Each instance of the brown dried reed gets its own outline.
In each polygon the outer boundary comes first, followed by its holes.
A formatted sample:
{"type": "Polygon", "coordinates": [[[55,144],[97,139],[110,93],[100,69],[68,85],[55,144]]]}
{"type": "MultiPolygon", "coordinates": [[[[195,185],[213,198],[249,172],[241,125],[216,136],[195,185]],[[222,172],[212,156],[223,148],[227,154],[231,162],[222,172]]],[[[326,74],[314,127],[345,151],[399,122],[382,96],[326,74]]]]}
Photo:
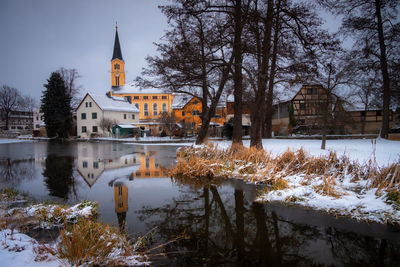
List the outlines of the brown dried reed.
{"type": "MultiPolygon", "coordinates": [[[[336,184],[336,179],[343,180],[346,174],[352,176],[351,181],[356,181],[360,179],[367,179],[371,180],[371,186],[379,190],[384,189],[400,189],[400,163],[393,164],[389,167],[380,169],[374,164],[367,164],[361,165],[355,161],[350,161],[348,157],[344,156],[338,158],[336,152],[330,151],[328,155],[316,157],[307,154],[302,148],[295,152],[288,150],[280,155],[274,157],[269,153],[263,150],[257,150],[255,147],[247,148],[241,145],[234,145],[227,149],[218,149],[218,146],[212,144],[202,147],[191,147],[180,150],[177,155],[178,161],[172,172],[174,176],[203,177],[213,178],[218,177],[229,177],[236,170],[239,177],[251,181],[259,181],[272,184],[276,182],[284,176],[304,174],[305,179],[309,179],[314,177],[322,177],[323,183],[320,189],[321,193],[338,197],[339,193],[333,188],[336,184]]],[[[309,184],[308,180],[305,184],[309,184]]]]}

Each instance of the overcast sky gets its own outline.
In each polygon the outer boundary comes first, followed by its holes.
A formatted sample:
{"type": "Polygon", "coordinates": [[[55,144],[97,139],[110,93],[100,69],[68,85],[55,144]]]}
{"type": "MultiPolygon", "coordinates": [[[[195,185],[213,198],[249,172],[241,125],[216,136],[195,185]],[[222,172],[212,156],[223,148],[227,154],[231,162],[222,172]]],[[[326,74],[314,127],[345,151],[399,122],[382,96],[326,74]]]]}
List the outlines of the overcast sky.
{"type": "MultiPolygon", "coordinates": [[[[39,102],[45,84],[51,73],[61,67],[68,68],[75,68],[82,77],[78,81],[84,88],[84,93],[88,92],[104,93],[110,90],[110,61],[112,56],[115,33],[115,24],[117,20],[122,54],[125,61],[126,77],[127,82],[132,81],[146,65],[145,57],[156,53],[153,43],[159,41],[167,27],[167,22],[164,16],[156,6],[167,3],[169,1],[141,0],[0,0],[0,85],[6,84],[19,89],[22,93],[32,96],[39,102]]],[[[328,18],[335,29],[335,22],[333,18],[328,18]]]]}
{"type": "Polygon", "coordinates": [[[77,81],[86,89],[93,92],[104,93],[110,89],[110,61],[112,56],[115,34],[115,24],[117,20],[122,53],[126,66],[126,81],[132,81],[146,64],[145,56],[155,54],[155,48],[153,44],[161,38],[167,26],[166,20],[157,7],[166,1],[136,0],[42,0],[0,0],[0,85],[6,84],[19,89],[23,94],[27,94],[39,100],[43,90],[43,86],[51,73],[61,67],[68,68],[76,68],[82,77],[77,81]]]}

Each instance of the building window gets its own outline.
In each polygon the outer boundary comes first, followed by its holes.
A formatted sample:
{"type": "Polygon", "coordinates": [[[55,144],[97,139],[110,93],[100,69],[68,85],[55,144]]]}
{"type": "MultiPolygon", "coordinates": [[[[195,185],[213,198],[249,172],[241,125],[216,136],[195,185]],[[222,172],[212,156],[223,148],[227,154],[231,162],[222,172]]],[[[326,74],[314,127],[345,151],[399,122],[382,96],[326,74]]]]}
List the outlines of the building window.
{"type": "Polygon", "coordinates": [[[87,129],[86,126],[82,126],[81,131],[83,132],[81,133],[86,133],[87,129]]]}
{"type": "Polygon", "coordinates": [[[132,118],[134,121],[135,117],[135,114],[132,114],[132,118]]]}
{"type": "Polygon", "coordinates": [[[85,106],[88,107],[88,102],[85,102],[85,106]]]}
{"type": "Polygon", "coordinates": [[[115,78],[115,82],[116,86],[119,86],[120,85],[120,81],[119,76],[116,76],[115,78]]]}
{"type": "Polygon", "coordinates": [[[134,96],[134,99],[137,99],[135,100],[139,99],[139,96],[134,96]]]}
{"type": "Polygon", "coordinates": [[[86,119],[86,113],[81,113],[81,118],[82,120],[86,119]]]}
{"type": "Polygon", "coordinates": [[[163,103],[162,106],[162,112],[167,112],[167,107],[166,103],[163,103]]]}
{"type": "Polygon", "coordinates": [[[193,110],[192,113],[192,115],[196,116],[200,115],[200,114],[199,110],[193,110]]]}
{"type": "Polygon", "coordinates": [[[197,105],[198,103],[197,99],[196,101],[195,99],[193,102],[194,105],[197,105]]]}
{"type": "Polygon", "coordinates": [[[364,117],[366,116],[366,112],[365,111],[361,111],[361,116],[364,117]]]}
{"type": "Polygon", "coordinates": [[[148,105],[146,102],[144,105],[144,116],[148,116],[148,105]]]}
{"type": "Polygon", "coordinates": [[[97,126],[93,126],[92,129],[93,133],[96,133],[98,130],[97,126]]]}
{"type": "Polygon", "coordinates": [[[89,107],[92,107],[92,102],[89,102],[89,107]]]}
{"type": "Polygon", "coordinates": [[[121,69],[120,68],[120,65],[118,63],[114,65],[114,69],[117,70],[121,69]]]}
{"type": "Polygon", "coordinates": [[[152,96],[152,99],[157,99],[159,97],[155,96],[152,96]]]}
{"type": "Polygon", "coordinates": [[[39,118],[40,117],[36,116],[36,120],[39,120],[39,118]]]}
{"type": "Polygon", "coordinates": [[[40,128],[40,125],[38,124],[35,125],[36,128],[40,128]]]}
{"type": "Polygon", "coordinates": [[[157,116],[158,112],[157,108],[158,109],[157,103],[154,103],[153,106],[153,115],[156,116],[157,116]]]}
{"type": "Polygon", "coordinates": [[[97,119],[97,113],[95,112],[93,113],[92,114],[92,119],[97,119]]]}
{"type": "Polygon", "coordinates": [[[88,162],[86,161],[81,162],[83,163],[83,168],[87,168],[88,166],[88,162]]]}
{"type": "Polygon", "coordinates": [[[93,167],[94,169],[98,169],[99,167],[99,163],[97,162],[93,162],[93,167]]]}
{"type": "Polygon", "coordinates": [[[192,129],[195,129],[195,125],[196,126],[195,122],[192,122],[191,125],[192,129]]]}
{"type": "Polygon", "coordinates": [[[143,96],[143,99],[148,99],[148,96],[143,96]]]}
{"type": "Polygon", "coordinates": [[[380,111],[376,111],[376,116],[382,116],[382,112],[380,111]]]}
{"type": "Polygon", "coordinates": [[[185,111],[182,111],[182,117],[186,116],[185,115],[185,111]]]}
{"type": "Polygon", "coordinates": [[[163,101],[164,100],[167,99],[167,96],[162,96],[163,101]]]}
{"type": "Polygon", "coordinates": [[[305,103],[300,103],[299,106],[300,111],[301,110],[305,110],[305,103]]]}
{"type": "Polygon", "coordinates": [[[316,88],[308,88],[307,91],[308,96],[309,95],[313,95],[317,94],[317,92],[316,88]]]}
{"type": "Polygon", "coordinates": [[[147,156],[145,159],[145,168],[148,169],[149,169],[150,165],[150,160],[147,156]]]}
{"type": "Polygon", "coordinates": [[[124,119],[126,119],[126,114],[124,114],[124,119]]]}

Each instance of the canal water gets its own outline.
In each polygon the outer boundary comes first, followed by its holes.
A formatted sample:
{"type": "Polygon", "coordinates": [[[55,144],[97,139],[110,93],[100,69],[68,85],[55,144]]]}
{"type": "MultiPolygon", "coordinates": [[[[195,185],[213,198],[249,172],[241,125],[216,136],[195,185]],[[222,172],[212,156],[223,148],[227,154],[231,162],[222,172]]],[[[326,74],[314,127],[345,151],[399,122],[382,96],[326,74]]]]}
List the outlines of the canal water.
{"type": "Polygon", "coordinates": [[[277,203],[261,204],[253,202],[260,187],[234,179],[219,181],[211,185],[207,180],[192,180],[169,177],[168,170],[174,162],[177,145],[138,145],[118,143],[107,143],[73,142],[69,143],[35,142],[35,143],[0,144],[0,187],[13,187],[36,201],[49,201],[72,204],[84,200],[97,201],[99,205],[99,220],[114,225],[134,238],[145,235],[148,247],[153,248],[151,260],[157,266],[184,266],[214,265],[227,266],[400,266],[400,228],[390,225],[360,223],[347,218],[336,218],[332,215],[295,206],[288,206],[277,203]]]}

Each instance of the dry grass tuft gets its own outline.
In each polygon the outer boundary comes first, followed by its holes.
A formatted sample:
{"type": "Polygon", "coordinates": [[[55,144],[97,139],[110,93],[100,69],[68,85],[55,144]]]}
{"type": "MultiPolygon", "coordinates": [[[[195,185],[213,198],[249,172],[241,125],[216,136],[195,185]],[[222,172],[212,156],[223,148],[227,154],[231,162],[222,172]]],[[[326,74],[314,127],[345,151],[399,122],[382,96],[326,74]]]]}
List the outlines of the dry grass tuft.
{"type": "Polygon", "coordinates": [[[120,234],[118,230],[105,224],[88,220],[80,220],[78,223],[60,232],[59,241],[56,253],[59,258],[63,259],[67,259],[70,264],[76,266],[80,265],[101,266],[106,266],[113,265],[112,261],[116,259],[112,257],[117,254],[125,257],[133,255],[133,246],[128,241],[125,235],[120,234]]]}
{"type": "Polygon", "coordinates": [[[390,190],[396,189],[399,190],[400,188],[400,164],[393,164],[388,167],[384,168],[382,168],[379,172],[375,170],[375,175],[371,177],[372,183],[372,187],[377,187],[379,191],[383,189],[384,188],[390,190]]]}
{"type": "Polygon", "coordinates": [[[267,188],[267,191],[282,190],[288,188],[289,186],[287,181],[280,178],[275,180],[271,187],[267,188]]]}

